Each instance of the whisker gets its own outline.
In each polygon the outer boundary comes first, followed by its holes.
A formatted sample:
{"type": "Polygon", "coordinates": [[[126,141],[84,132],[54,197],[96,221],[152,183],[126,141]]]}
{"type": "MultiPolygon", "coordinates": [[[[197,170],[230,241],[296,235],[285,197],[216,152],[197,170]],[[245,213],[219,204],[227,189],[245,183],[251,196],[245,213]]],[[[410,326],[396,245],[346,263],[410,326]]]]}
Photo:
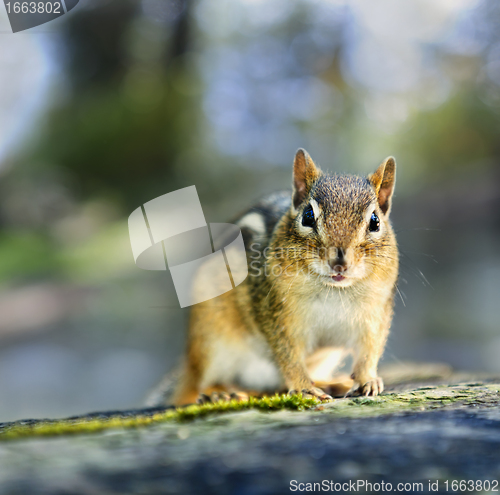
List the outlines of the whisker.
{"type": "Polygon", "coordinates": [[[399,229],[395,230],[395,232],[396,234],[401,232],[416,231],[432,231],[441,232],[442,230],[443,229],[424,228],[411,228],[407,229],[399,229]]]}
{"type": "Polygon", "coordinates": [[[404,307],[406,307],[406,306],[402,293],[397,284],[396,285],[396,289],[399,295],[404,307]]]}
{"type": "Polygon", "coordinates": [[[424,286],[427,285],[431,288],[434,289],[433,287],[420,269],[419,269],[414,260],[403,251],[401,251],[402,256],[403,256],[414,265],[411,267],[402,263],[403,265],[404,266],[412,270],[415,275],[420,279],[424,286]]]}

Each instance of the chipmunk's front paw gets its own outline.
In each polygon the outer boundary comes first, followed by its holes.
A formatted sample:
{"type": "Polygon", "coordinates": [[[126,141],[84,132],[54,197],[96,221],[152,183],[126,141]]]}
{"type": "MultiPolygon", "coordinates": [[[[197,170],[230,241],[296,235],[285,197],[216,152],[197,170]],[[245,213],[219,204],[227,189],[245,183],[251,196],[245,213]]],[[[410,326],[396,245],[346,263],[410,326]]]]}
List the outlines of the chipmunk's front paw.
{"type": "Polygon", "coordinates": [[[230,400],[230,396],[228,393],[224,392],[219,392],[215,391],[208,394],[200,394],[197,400],[197,404],[204,404],[215,403],[220,401],[227,402],[230,400]]]}
{"type": "Polygon", "coordinates": [[[197,400],[197,404],[202,404],[215,403],[220,401],[227,402],[231,400],[244,401],[248,400],[249,396],[244,392],[235,392],[230,394],[226,392],[219,392],[215,391],[209,394],[200,394],[197,400]]]}
{"type": "MultiPolygon", "coordinates": [[[[314,387],[307,389],[302,389],[301,391],[303,398],[316,398],[322,401],[334,400],[333,398],[322,390],[316,387],[314,387]]],[[[287,393],[290,395],[297,395],[299,392],[296,390],[291,390],[287,393]]]]}
{"type": "Polygon", "coordinates": [[[376,396],[383,392],[384,388],[383,381],[381,377],[377,377],[370,380],[361,385],[355,383],[353,387],[346,395],[347,397],[352,396],[376,396]]]}

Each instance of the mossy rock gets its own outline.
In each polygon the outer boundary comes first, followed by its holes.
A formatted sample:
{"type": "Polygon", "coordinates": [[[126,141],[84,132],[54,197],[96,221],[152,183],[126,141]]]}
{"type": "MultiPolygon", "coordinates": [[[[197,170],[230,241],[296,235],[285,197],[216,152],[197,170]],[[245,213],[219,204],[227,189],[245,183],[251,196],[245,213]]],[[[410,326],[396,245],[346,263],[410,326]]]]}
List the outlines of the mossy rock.
{"type": "Polygon", "coordinates": [[[376,398],[339,399],[322,404],[313,399],[281,396],[239,403],[221,403],[177,409],[149,409],[95,414],[55,421],[22,421],[0,425],[0,493],[40,494],[143,493],[290,493],[291,481],[303,482],[358,482],[424,483],[426,493],[429,480],[439,482],[440,491],[445,491],[445,480],[491,480],[500,478],[500,380],[493,377],[458,374],[424,377],[415,372],[416,381],[403,383],[393,380],[386,393],[376,398]]]}

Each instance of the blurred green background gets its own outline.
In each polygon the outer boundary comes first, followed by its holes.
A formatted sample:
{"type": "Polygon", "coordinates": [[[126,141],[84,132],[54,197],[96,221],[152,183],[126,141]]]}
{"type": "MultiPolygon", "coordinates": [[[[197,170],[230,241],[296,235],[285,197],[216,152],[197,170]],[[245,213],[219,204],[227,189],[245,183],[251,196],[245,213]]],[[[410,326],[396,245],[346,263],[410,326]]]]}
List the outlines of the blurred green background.
{"type": "Polygon", "coordinates": [[[294,151],[304,146],[323,169],[368,174],[388,155],[395,155],[399,168],[393,219],[402,251],[401,298],[397,300],[396,316],[384,361],[416,360],[446,362],[460,369],[500,372],[499,294],[500,274],[500,3],[494,0],[388,0],[372,1],[313,0],[80,0],[77,8],[51,23],[13,35],[4,8],[0,13],[0,422],[24,417],[63,416],[96,410],[140,406],[145,393],[182,355],[187,310],[180,310],[168,273],[143,271],[134,265],[127,230],[127,216],[142,203],[176,189],[196,184],[208,222],[225,222],[265,193],[289,187],[294,151]]]}

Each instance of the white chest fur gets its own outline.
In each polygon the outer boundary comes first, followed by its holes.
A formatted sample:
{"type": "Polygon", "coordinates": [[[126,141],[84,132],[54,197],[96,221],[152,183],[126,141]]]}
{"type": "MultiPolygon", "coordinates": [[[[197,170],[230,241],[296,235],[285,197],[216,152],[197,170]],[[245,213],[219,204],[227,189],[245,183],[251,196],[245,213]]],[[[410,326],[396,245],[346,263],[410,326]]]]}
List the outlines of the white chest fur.
{"type": "Polygon", "coordinates": [[[331,288],[304,302],[305,307],[302,313],[305,317],[302,323],[309,353],[320,347],[327,346],[338,346],[351,348],[361,332],[366,331],[366,325],[369,308],[367,303],[362,296],[345,289],[331,288]]]}

